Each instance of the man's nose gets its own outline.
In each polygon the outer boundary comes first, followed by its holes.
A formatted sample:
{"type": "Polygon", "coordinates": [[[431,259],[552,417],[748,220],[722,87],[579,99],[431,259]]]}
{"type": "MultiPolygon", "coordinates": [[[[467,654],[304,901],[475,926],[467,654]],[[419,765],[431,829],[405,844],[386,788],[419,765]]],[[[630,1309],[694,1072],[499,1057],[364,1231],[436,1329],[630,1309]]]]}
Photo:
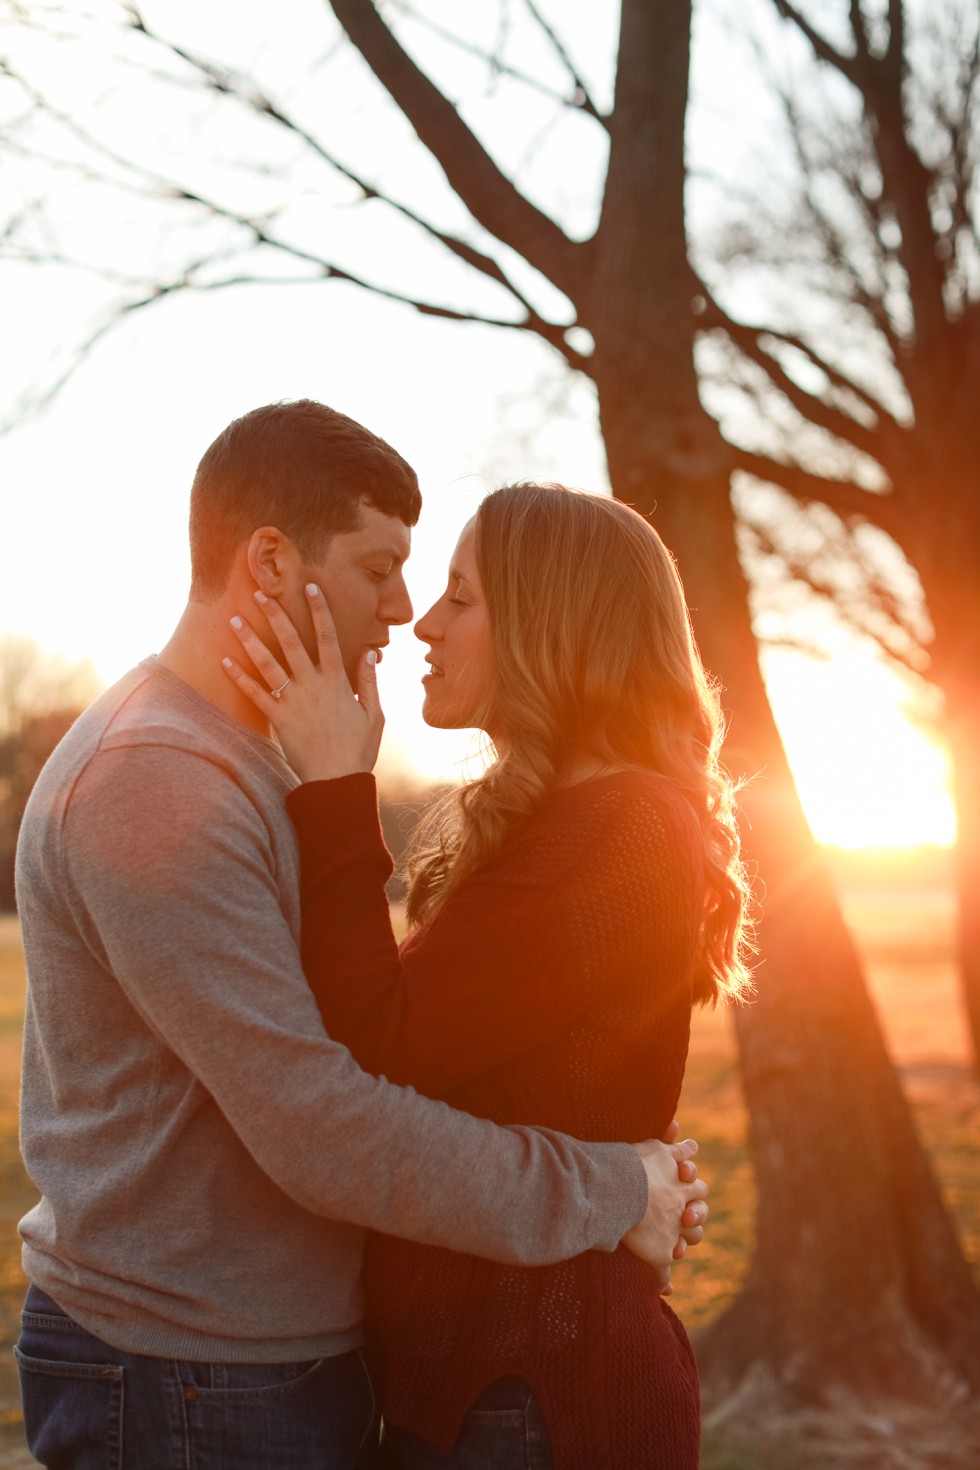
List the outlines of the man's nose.
{"type": "Polygon", "coordinates": [[[403,578],[399,577],[396,584],[391,587],[384,603],[384,619],[388,624],[400,625],[410,622],[413,616],[413,608],[407,588],[403,578]]]}

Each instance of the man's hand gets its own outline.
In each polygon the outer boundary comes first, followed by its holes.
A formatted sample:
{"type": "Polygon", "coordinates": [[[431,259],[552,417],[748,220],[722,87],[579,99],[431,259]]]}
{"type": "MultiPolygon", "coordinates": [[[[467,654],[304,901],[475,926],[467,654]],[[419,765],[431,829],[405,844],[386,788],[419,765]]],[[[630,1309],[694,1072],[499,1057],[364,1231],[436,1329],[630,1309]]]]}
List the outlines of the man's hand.
{"type": "MultiPolygon", "coordinates": [[[[709,1211],[706,1199],[708,1185],[703,1182],[698,1185],[698,1203],[692,1195],[681,1218],[681,1228],[673,1253],[673,1260],[680,1260],[685,1256],[687,1247],[699,1244],[704,1238],[704,1227],[709,1211]]],[[[697,1178],[697,1166],[690,1158],[678,1164],[678,1175],[684,1183],[693,1183],[697,1178]]],[[[671,1146],[677,1142],[680,1132],[678,1122],[673,1120],[660,1141],[671,1146]]],[[[696,1153],[698,1146],[695,1140],[689,1140],[696,1153]]]]}
{"type": "Polygon", "coordinates": [[[669,1293],[671,1261],[683,1258],[688,1245],[697,1244],[703,1237],[703,1226],[708,1214],[706,1183],[698,1178],[693,1158],[698,1146],[694,1140],[676,1143],[677,1125],[673,1123],[667,1135],[670,1142],[649,1140],[633,1146],[641,1158],[648,1180],[648,1207],[644,1218],[624,1236],[623,1243],[656,1271],[664,1294],[669,1293]]]}

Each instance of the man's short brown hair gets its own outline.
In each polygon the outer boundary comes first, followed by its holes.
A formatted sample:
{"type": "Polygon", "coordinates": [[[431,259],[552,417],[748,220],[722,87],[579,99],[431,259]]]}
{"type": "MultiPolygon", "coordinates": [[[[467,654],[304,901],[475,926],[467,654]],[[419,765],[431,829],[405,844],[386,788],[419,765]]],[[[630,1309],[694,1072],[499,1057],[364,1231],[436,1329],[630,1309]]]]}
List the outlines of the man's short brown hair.
{"type": "Polygon", "coordinates": [[[356,529],[363,502],[414,527],[422,507],[416,472],[390,445],[349,417],[313,400],[298,400],[259,407],[233,421],[208,448],[198,466],[192,488],[190,508],[191,595],[203,600],[219,596],[226,586],[235,552],[259,526],[274,525],[292,540],[306,560],[319,561],[333,535],[356,529]]]}

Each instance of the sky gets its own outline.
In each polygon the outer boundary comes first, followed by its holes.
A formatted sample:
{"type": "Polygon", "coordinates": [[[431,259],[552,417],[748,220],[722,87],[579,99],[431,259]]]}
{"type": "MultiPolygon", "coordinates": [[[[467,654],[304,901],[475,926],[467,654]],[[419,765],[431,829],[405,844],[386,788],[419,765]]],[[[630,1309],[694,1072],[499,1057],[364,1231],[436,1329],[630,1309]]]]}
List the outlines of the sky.
{"type": "MultiPolygon", "coordinates": [[[[394,444],[417,468],[426,501],[407,575],[417,614],[437,595],[456,536],[486,490],[508,478],[536,476],[600,490],[608,488],[590,389],[568,383],[545,347],[520,333],[440,322],[345,284],[243,286],[173,299],[138,314],[104,340],[43,416],[0,438],[0,481],[7,557],[0,589],[0,631],[29,635],[48,653],[92,662],[106,684],[165,642],[187,592],[186,516],[189,486],[200,453],[232,417],[261,403],[303,395],[321,399],[359,419],[394,444]]],[[[836,634],[823,662],[779,648],[764,657],[770,692],[810,821],[819,839],[847,846],[889,846],[952,841],[947,758],[933,731],[906,717],[910,690],[864,650],[836,634]]],[[[0,263],[0,301],[6,344],[0,365],[0,402],[8,406],[37,367],[93,308],[93,288],[68,271],[0,263]]],[[[389,720],[385,756],[434,777],[458,770],[473,737],[426,730],[419,714],[423,648],[406,629],[396,631],[380,675],[389,720]]],[[[363,235],[339,185],[330,220],[339,219],[338,248],[352,250],[363,269],[391,269],[373,230],[363,235]]],[[[376,104],[358,77],[341,68],[334,100],[337,129],[373,126],[376,104]]],[[[718,60],[698,84],[711,98],[702,115],[718,162],[725,160],[718,60]]],[[[396,235],[393,247],[423,285],[444,286],[435,257],[396,235]]],[[[86,249],[110,221],[84,211],[64,216],[86,249]]],[[[110,220],[131,254],[159,246],[123,216],[110,220]]],[[[391,121],[382,154],[391,167],[407,167],[407,141],[391,121]]],[[[98,100],[91,76],[72,82],[80,116],[98,100]]],[[[587,207],[571,186],[564,205],[573,216],[587,207]]],[[[436,186],[414,162],[422,199],[436,186]]],[[[140,124],[151,132],[154,119],[137,112],[140,124]]],[[[213,24],[223,3],[205,8],[213,24]]],[[[172,3],[169,16],[191,11],[172,3]]],[[[300,16],[304,0],[289,0],[300,16]]]]}

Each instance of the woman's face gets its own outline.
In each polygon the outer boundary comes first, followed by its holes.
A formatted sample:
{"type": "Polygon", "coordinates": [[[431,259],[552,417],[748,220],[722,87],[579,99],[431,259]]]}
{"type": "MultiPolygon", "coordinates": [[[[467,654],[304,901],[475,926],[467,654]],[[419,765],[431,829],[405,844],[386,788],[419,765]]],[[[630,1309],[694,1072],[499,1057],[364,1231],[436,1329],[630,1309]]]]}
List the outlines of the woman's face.
{"type": "Polygon", "coordinates": [[[474,546],[474,521],[465,526],[452,558],[446,591],[415,624],[415,635],[431,647],[426,659],[431,671],[423,677],[424,699],[422,714],[427,724],[439,728],[465,728],[485,725],[493,682],[493,656],[491,635],[486,605],[477,568],[474,546]]]}

